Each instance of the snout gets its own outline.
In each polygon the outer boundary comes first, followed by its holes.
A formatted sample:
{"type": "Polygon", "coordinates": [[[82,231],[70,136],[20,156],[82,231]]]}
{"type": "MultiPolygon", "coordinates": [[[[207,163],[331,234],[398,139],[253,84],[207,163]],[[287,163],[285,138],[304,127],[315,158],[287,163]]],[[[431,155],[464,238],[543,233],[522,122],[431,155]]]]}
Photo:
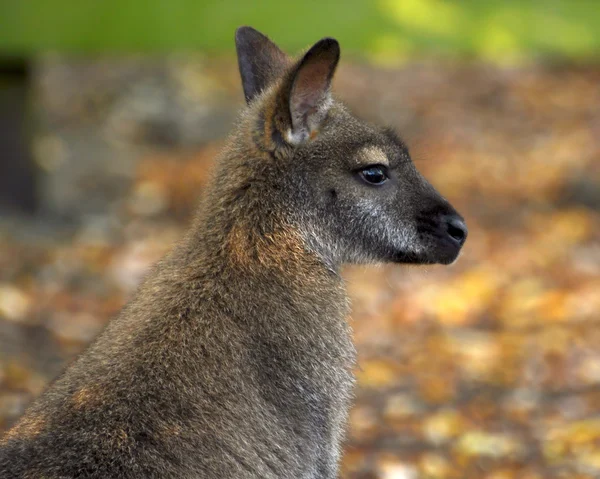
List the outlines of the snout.
{"type": "Polygon", "coordinates": [[[428,223],[434,227],[429,226],[425,228],[426,234],[431,240],[426,242],[430,244],[429,256],[433,263],[450,264],[456,260],[466,240],[468,233],[467,227],[463,218],[452,210],[444,214],[438,214],[436,219],[428,223]]]}
{"type": "Polygon", "coordinates": [[[433,206],[424,210],[417,217],[417,227],[424,249],[426,261],[433,263],[450,264],[456,260],[466,240],[468,234],[468,230],[464,220],[451,205],[444,201],[437,201],[433,206]]]}
{"type": "Polygon", "coordinates": [[[468,230],[466,225],[464,221],[459,215],[454,214],[452,215],[446,215],[442,217],[442,224],[450,241],[454,242],[457,246],[462,247],[466,240],[468,234],[468,230]]]}

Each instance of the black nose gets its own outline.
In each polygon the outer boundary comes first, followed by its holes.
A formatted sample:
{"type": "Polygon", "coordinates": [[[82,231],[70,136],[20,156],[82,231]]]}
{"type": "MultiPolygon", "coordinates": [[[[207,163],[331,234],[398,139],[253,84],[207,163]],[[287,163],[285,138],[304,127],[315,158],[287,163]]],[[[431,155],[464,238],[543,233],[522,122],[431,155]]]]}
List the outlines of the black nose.
{"type": "Polygon", "coordinates": [[[465,222],[458,216],[445,216],[446,229],[448,236],[456,243],[461,246],[463,245],[466,239],[468,232],[465,222]]]}

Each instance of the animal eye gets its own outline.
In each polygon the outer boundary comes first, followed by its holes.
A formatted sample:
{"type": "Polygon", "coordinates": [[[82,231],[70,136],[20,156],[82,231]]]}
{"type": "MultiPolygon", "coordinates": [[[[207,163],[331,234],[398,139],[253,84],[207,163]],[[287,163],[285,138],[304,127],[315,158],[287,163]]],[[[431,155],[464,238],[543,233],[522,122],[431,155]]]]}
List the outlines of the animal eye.
{"type": "Polygon", "coordinates": [[[381,185],[388,180],[388,176],[385,167],[381,166],[370,166],[359,171],[359,174],[363,180],[372,185],[381,185]]]}

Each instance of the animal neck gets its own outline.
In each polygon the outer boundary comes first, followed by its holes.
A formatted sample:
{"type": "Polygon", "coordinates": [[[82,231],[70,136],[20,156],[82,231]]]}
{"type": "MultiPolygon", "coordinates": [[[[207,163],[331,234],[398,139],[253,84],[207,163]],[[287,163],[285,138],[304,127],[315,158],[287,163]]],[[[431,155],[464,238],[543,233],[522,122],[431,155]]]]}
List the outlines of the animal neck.
{"type": "Polygon", "coordinates": [[[220,283],[229,280],[236,288],[241,286],[259,288],[265,284],[278,285],[286,290],[290,296],[295,295],[302,299],[313,295],[325,294],[326,290],[344,291],[343,280],[336,270],[311,248],[300,226],[288,221],[284,211],[277,207],[278,200],[271,201],[251,191],[251,187],[242,182],[216,194],[210,191],[205,197],[199,213],[185,242],[185,266],[188,270],[205,271],[212,282],[220,283]]]}

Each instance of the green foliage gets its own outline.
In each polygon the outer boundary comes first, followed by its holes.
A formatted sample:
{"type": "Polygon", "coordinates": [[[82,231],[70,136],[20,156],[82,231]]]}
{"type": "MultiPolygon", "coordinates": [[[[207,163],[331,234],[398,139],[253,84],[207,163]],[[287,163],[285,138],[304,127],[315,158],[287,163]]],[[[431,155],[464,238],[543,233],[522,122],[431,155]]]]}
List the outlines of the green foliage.
{"type": "Polygon", "coordinates": [[[600,9],[596,0],[463,0],[459,1],[433,0],[322,1],[310,0],[291,2],[276,0],[249,1],[237,0],[204,1],[193,0],[0,0],[0,53],[27,54],[43,50],[59,50],[76,52],[205,50],[222,52],[233,50],[233,31],[237,26],[248,24],[266,32],[286,49],[295,50],[323,36],[334,36],[342,42],[344,50],[370,56],[377,60],[388,62],[417,54],[456,55],[481,57],[496,61],[516,61],[529,56],[547,56],[580,59],[594,57],[600,49],[600,9]]]}

